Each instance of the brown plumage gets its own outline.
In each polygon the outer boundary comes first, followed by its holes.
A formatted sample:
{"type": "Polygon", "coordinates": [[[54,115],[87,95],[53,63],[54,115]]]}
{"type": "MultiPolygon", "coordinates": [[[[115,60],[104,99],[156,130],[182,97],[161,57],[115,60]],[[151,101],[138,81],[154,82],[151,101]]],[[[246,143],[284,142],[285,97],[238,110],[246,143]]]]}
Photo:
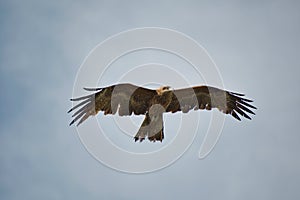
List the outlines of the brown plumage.
{"type": "Polygon", "coordinates": [[[89,116],[96,115],[99,111],[103,111],[104,115],[117,113],[121,116],[134,114],[137,115],[145,115],[145,118],[138,132],[134,138],[136,140],[143,141],[147,136],[150,141],[162,141],[164,137],[163,128],[163,113],[166,112],[173,112],[172,113],[180,111],[186,113],[191,110],[205,109],[208,110],[215,108],[226,114],[230,114],[239,121],[241,116],[251,120],[248,113],[255,114],[251,109],[257,109],[254,106],[249,104],[252,100],[244,98],[242,94],[231,92],[208,86],[198,86],[175,90],[170,90],[170,86],[165,86],[155,90],[145,88],[126,83],[109,86],[104,88],[97,88],[93,89],[83,88],[88,91],[94,91],[95,93],[85,96],[73,99],[70,101],[82,101],[67,112],[69,113],[78,108],[78,110],[71,116],[75,118],[71,121],[70,125],[78,121],[77,126],[86,120],[89,116]]]}

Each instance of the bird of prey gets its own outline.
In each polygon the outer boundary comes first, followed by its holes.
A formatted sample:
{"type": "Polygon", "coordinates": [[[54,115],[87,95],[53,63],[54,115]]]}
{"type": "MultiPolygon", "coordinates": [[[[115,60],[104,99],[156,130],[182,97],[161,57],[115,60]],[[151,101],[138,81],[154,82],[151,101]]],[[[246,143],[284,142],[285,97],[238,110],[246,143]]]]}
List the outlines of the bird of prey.
{"type": "Polygon", "coordinates": [[[127,83],[123,83],[101,88],[84,88],[85,90],[95,92],[92,94],[77,98],[72,98],[71,101],[82,101],[68,111],[68,113],[75,111],[72,116],[74,118],[69,125],[71,125],[78,121],[77,126],[86,120],[90,116],[96,115],[99,111],[103,111],[104,115],[117,113],[121,116],[129,115],[133,114],[138,115],[146,115],[134,139],[141,142],[147,137],[151,141],[162,141],[164,139],[163,120],[163,113],[169,112],[174,113],[180,111],[186,113],[192,110],[200,110],[204,109],[209,110],[216,108],[225,114],[231,114],[236,120],[241,120],[240,116],[250,119],[249,114],[256,114],[250,109],[255,109],[257,108],[249,103],[253,100],[245,99],[243,94],[227,91],[213,87],[207,86],[198,86],[180,89],[172,89],[168,86],[163,86],[155,90],[142,87],[127,83]]]}

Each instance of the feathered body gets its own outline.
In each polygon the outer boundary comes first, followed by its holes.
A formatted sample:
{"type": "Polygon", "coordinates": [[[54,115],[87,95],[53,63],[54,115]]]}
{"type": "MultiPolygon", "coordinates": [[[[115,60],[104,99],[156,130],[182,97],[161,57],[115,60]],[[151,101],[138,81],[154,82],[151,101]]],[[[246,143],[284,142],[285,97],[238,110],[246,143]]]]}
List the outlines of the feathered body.
{"type": "Polygon", "coordinates": [[[82,101],[67,112],[71,112],[76,109],[79,108],[72,116],[74,118],[70,124],[71,125],[79,120],[78,125],[85,121],[89,116],[96,115],[99,111],[103,111],[104,115],[117,113],[121,116],[129,115],[133,114],[138,115],[145,115],[145,118],[135,137],[135,141],[143,141],[147,136],[150,141],[162,141],[164,137],[163,128],[163,113],[168,112],[172,112],[172,113],[180,111],[186,113],[191,110],[205,109],[208,110],[215,108],[226,114],[230,114],[238,120],[241,120],[239,116],[240,115],[246,118],[251,119],[247,113],[254,114],[252,110],[257,108],[249,104],[252,100],[241,97],[245,95],[227,91],[213,87],[205,86],[199,86],[175,90],[170,90],[169,86],[162,87],[156,90],[140,87],[132,84],[124,83],[101,88],[91,89],[84,88],[89,91],[96,91],[93,94],[73,99],[70,101],[82,101]]]}

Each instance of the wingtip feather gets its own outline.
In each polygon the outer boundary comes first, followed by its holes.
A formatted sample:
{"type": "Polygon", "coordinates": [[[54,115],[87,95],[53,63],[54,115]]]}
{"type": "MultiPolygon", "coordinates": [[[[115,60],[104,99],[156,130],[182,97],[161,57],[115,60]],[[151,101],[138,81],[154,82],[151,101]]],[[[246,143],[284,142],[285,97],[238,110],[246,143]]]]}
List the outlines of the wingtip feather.
{"type": "Polygon", "coordinates": [[[83,89],[87,91],[98,91],[104,89],[102,88],[88,88],[84,87],[83,89]]]}
{"type": "Polygon", "coordinates": [[[69,126],[73,125],[75,121],[73,120],[72,120],[69,125],[69,126]]]}
{"type": "Polygon", "coordinates": [[[231,114],[233,117],[240,121],[241,121],[241,119],[234,110],[233,110],[231,114]]]}
{"type": "Polygon", "coordinates": [[[229,92],[232,94],[239,96],[245,96],[245,94],[233,92],[229,92]]]}

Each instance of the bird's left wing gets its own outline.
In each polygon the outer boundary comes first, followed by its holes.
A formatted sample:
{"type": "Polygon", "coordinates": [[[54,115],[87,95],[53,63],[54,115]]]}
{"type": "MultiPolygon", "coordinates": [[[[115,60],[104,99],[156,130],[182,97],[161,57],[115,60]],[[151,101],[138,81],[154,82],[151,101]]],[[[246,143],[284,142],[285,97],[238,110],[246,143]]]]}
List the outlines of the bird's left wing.
{"type": "Polygon", "coordinates": [[[251,119],[248,114],[256,114],[250,109],[256,109],[256,107],[250,104],[251,100],[244,98],[244,94],[241,94],[227,91],[213,87],[205,86],[199,86],[195,87],[188,88],[175,90],[172,91],[173,94],[171,102],[167,108],[166,107],[166,112],[174,112],[181,111],[185,113],[192,109],[196,110],[201,109],[211,110],[213,108],[218,108],[222,112],[226,114],[230,114],[238,120],[241,120],[239,116],[240,115],[248,119],[251,119]]]}

